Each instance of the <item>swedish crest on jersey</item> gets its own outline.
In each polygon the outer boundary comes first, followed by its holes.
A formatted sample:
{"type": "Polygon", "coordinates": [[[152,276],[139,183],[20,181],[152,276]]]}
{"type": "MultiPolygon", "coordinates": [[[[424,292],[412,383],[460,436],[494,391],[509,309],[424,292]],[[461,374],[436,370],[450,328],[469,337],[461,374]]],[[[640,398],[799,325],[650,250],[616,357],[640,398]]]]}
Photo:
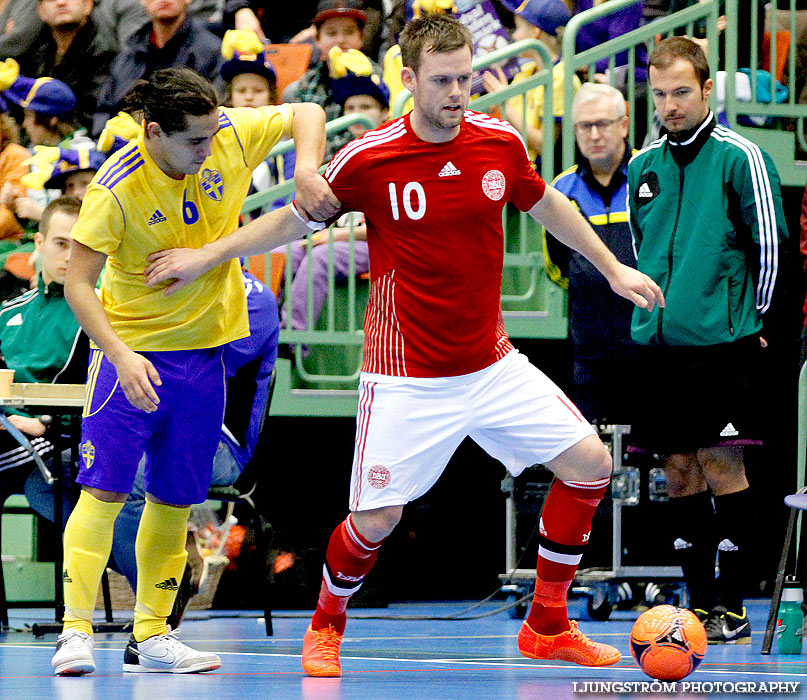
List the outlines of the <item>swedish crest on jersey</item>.
{"type": "Polygon", "coordinates": [[[206,168],[201,173],[200,185],[205,195],[217,202],[221,201],[223,194],[224,183],[220,172],[206,168]]]}

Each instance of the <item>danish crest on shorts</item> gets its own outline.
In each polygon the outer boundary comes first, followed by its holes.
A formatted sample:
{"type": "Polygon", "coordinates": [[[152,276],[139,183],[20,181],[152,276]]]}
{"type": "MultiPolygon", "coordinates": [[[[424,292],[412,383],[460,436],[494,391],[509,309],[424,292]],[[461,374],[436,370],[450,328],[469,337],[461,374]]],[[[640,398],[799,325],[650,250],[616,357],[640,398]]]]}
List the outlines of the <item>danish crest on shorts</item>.
{"type": "Polygon", "coordinates": [[[371,486],[377,489],[382,489],[389,485],[391,478],[391,473],[388,468],[382,465],[377,465],[370,468],[367,475],[367,480],[371,486]]]}
{"type": "Polygon", "coordinates": [[[95,455],[95,448],[90,440],[86,440],[81,446],[81,457],[86,469],[90,469],[94,463],[95,455]]]}
{"type": "Polygon", "coordinates": [[[202,189],[205,194],[216,202],[221,201],[223,194],[223,179],[219,171],[207,169],[202,170],[200,183],[202,189]]]}

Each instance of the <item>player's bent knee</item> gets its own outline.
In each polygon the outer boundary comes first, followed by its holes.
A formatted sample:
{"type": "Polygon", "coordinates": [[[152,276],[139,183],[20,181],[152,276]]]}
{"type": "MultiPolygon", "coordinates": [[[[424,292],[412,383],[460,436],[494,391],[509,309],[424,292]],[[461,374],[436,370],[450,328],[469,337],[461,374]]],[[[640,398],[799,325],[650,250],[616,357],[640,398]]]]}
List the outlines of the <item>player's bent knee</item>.
{"type": "Polygon", "coordinates": [[[585,438],[545,465],[561,480],[594,481],[608,477],[612,471],[612,460],[610,454],[599,438],[593,435],[585,438]]]}
{"type": "Polygon", "coordinates": [[[404,506],[387,506],[370,510],[353,512],[351,517],[353,524],[361,535],[371,542],[378,542],[389,536],[400,521],[404,506]]]}

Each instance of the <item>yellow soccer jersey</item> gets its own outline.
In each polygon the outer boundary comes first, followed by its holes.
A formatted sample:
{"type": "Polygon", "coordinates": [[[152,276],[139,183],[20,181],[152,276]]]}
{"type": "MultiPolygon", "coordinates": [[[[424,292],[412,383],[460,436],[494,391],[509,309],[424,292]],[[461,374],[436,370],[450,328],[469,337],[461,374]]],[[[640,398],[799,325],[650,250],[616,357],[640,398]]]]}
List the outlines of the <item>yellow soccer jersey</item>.
{"type": "Polygon", "coordinates": [[[218,266],[169,297],[164,296],[165,284],[152,288],[146,287],[143,275],[150,253],[174,247],[198,248],[237,230],[239,213],[250,184],[252,171],[278,141],[291,135],[292,109],[289,105],[219,110],[219,130],[213,140],[212,151],[198,173],[175,181],[156,166],[144,148],[144,134],[109,158],[95,176],[88,189],[72,235],[75,240],[108,256],[101,288],[101,302],[117,335],[135,351],[196,349],[218,346],[249,334],[246,303],[239,263],[236,259],[218,266]]]}
{"type": "MultiPolygon", "coordinates": [[[[526,111],[526,121],[530,125],[540,129],[544,105],[544,86],[539,86],[526,93],[527,104],[526,111]]],[[[553,116],[557,119],[563,117],[564,107],[564,71],[562,61],[554,65],[552,73],[553,81],[553,116]]],[[[526,79],[537,73],[537,65],[531,61],[512,80],[513,84],[526,79]]],[[[522,96],[512,98],[512,103],[516,106],[520,115],[522,108],[522,96]]],[[[573,84],[574,94],[580,86],[580,80],[574,75],[573,84]]],[[[531,161],[535,161],[538,154],[529,148],[531,161]]]]}

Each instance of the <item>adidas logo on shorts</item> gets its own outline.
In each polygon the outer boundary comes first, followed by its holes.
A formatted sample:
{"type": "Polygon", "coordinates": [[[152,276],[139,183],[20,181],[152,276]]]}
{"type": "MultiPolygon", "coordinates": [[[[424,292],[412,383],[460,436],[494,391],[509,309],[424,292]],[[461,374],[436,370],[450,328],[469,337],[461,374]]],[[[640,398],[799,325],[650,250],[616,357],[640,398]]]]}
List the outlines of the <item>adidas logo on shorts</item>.
{"type": "Polygon", "coordinates": [[[728,423],[720,433],[720,437],[734,437],[739,435],[737,430],[732,423],[728,423]]]}
{"type": "Polygon", "coordinates": [[[451,161],[448,161],[444,166],[440,172],[438,177],[446,177],[460,175],[461,171],[455,167],[451,161]]]}
{"type": "Polygon", "coordinates": [[[162,582],[155,584],[156,588],[164,590],[178,590],[178,582],[174,577],[170,577],[172,578],[167,579],[162,582]]]}
{"type": "Polygon", "coordinates": [[[150,217],[147,223],[151,226],[158,223],[164,222],[168,219],[158,210],[160,209],[155,209],[154,213],[150,217]]]}

